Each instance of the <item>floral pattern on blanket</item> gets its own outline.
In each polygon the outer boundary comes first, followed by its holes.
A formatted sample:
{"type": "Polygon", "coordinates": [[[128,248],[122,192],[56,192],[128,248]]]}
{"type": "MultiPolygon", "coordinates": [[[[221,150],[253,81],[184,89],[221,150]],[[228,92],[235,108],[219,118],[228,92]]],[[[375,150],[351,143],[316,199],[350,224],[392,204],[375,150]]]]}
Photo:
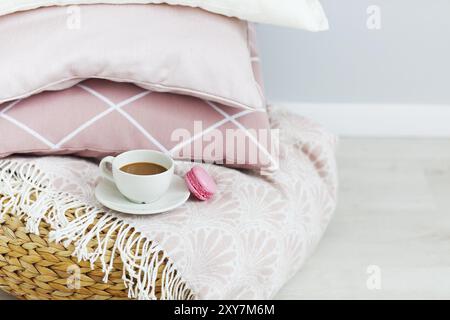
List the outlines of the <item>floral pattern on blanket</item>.
{"type": "MultiPolygon", "coordinates": [[[[334,212],[336,201],[337,178],[334,154],[336,139],[320,127],[306,119],[276,108],[270,108],[272,127],[280,129],[280,171],[269,177],[214,165],[203,165],[217,182],[218,192],[210,202],[200,202],[192,199],[175,211],[155,216],[134,216],[117,214],[150,239],[157,241],[174,263],[198,299],[270,299],[296,273],[318,244],[334,212]]],[[[98,205],[94,196],[94,187],[98,178],[98,171],[95,164],[81,159],[65,157],[36,158],[39,167],[52,176],[53,185],[60,190],[74,192],[86,202],[98,205]]],[[[192,167],[193,163],[177,162],[177,173],[182,176],[192,167]]]]}

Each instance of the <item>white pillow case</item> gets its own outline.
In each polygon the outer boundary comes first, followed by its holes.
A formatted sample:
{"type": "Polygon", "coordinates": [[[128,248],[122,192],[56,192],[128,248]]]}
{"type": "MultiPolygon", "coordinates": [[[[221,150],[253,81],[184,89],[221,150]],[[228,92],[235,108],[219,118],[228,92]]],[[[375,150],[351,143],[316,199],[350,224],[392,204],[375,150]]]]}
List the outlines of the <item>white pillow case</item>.
{"type": "Polygon", "coordinates": [[[165,3],[173,5],[182,5],[201,8],[208,11],[228,16],[250,21],[304,29],[311,31],[322,31],[328,29],[328,21],[319,0],[0,0],[0,15],[37,8],[42,6],[104,3],[109,4],[145,4],[152,3],[156,4],[165,3]]]}

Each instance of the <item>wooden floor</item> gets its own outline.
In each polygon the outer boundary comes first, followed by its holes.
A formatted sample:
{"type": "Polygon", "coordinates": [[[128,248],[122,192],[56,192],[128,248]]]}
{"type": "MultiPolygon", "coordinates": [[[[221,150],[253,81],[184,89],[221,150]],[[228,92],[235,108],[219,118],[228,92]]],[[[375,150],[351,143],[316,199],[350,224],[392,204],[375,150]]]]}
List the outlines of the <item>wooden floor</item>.
{"type": "MultiPolygon", "coordinates": [[[[300,272],[278,294],[277,299],[436,299],[450,298],[450,140],[342,139],[338,154],[340,177],[340,193],[338,210],[323,240],[315,253],[300,272]]],[[[0,299],[7,297],[0,293],[0,299]]]]}
{"type": "Polygon", "coordinates": [[[302,270],[278,295],[278,299],[433,299],[450,298],[450,140],[342,139],[338,155],[340,177],[340,194],[338,208],[335,217],[318,249],[302,270]],[[379,273],[381,289],[376,289],[372,282],[379,273]]]}

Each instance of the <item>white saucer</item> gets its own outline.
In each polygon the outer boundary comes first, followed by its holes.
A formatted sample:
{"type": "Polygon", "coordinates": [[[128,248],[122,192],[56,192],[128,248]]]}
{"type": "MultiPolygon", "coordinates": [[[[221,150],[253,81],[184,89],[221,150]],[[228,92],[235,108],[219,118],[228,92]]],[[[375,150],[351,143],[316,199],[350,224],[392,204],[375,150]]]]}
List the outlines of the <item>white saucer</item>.
{"type": "Polygon", "coordinates": [[[95,195],[98,201],[103,205],[113,210],[125,213],[139,215],[147,215],[165,212],[172,210],[184,204],[190,196],[190,193],[184,181],[181,177],[174,175],[168,191],[160,199],[148,204],[140,204],[134,203],[126,199],[118,190],[114,184],[102,178],[95,189],[95,195]]]}

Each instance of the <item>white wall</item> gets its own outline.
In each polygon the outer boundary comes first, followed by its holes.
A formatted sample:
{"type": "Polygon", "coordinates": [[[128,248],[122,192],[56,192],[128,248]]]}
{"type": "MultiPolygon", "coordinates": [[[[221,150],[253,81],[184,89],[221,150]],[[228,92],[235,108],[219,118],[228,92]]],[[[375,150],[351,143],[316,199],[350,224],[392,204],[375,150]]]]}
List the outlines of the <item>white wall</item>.
{"type": "Polygon", "coordinates": [[[268,98],[273,101],[288,101],[299,112],[310,116],[330,127],[337,133],[348,135],[397,136],[450,136],[450,126],[441,120],[448,117],[450,110],[450,0],[321,0],[329,17],[331,30],[322,34],[269,26],[258,26],[258,33],[268,98]],[[367,26],[368,15],[367,8],[377,4],[381,13],[381,30],[370,30],[367,26]],[[390,121],[381,122],[370,120],[384,118],[390,121]],[[408,112],[410,105],[414,105],[414,113],[408,112]],[[358,121],[359,125],[351,125],[358,121]]]}
{"type": "Polygon", "coordinates": [[[263,63],[268,96],[273,100],[312,102],[427,103],[445,104],[450,103],[450,0],[321,0],[329,17],[331,28],[329,32],[316,33],[266,26],[259,26],[259,42],[263,63]],[[370,30],[366,27],[367,15],[366,10],[371,5],[378,5],[381,10],[381,30],[370,30]]]}

